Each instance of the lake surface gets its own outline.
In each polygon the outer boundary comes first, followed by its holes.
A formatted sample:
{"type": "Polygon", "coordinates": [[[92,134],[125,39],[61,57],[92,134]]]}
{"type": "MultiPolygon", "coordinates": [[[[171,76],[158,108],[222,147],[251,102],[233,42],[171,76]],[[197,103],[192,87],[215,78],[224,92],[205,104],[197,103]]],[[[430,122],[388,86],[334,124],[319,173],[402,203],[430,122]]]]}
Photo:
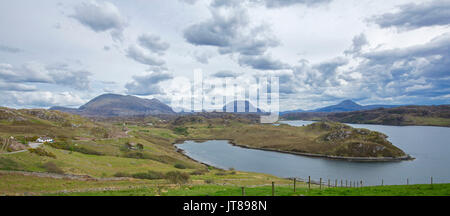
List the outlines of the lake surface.
{"type": "MultiPolygon", "coordinates": [[[[295,177],[306,179],[309,175],[313,180],[326,179],[339,179],[356,181],[363,180],[365,185],[380,185],[383,178],[384,184],[406,184],[407,178],[411,184],[429,183],[431,175],[435,183],[450,183],[450,128],[423,126],[388,126],[380,125],[348,124],[356,128],[364,128],[381,132],[389,136],[389,141],[417,159],[411,161],[389,162],[355,162],[317,158],[267,151],[243,148],[231,145],[226,140],[212,140],[200,143],[192,141],[187,141],[176,146],[185,151],[185,154],[194,159],[223,169],[234,168],[238,170],[272,174],[281,177],[295,177]]],[[[312,121],[284,121],[283,123],[295,126],[311,125],[312,121]]]]}

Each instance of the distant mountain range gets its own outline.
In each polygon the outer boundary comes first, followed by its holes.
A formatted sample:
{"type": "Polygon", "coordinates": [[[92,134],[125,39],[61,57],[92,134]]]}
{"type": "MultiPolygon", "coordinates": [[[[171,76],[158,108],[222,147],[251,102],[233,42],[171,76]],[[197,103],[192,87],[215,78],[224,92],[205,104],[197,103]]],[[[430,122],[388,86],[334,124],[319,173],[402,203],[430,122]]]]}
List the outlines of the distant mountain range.
{"type": "Polygon", "coordinates": [[[280,112],[281,115],[293,113],[304,112],[326,112],[324,113],[333,112],[344,112],[355,111],[368,110],[382,108],[391,108],[401,106],[399,105],[369,105],[365,106],[358,104],[351,100],[344,100],[338,104],[324,107],[312,110],[304,111],[306,110],[300,110],[302,109],[288,111],[280,112]]]}
{"type": "MultiPolygon", "coordinates": [[[[176,114],[171,107],[161,102],[157,99],[145,99],[129,95],[108,94],[104,94],[95,98],[78,108],[57,107],[51,107],[50,110],[57,110],[69,113],[85,116],[111,117],[122,116],[141,116],[167,114],[176,114]]],[[[380,108],[388,108],[399,107],[396,105],[373,105],[363,106],[356,103],[351,100],[345,100],[338,104],[312,110],[305,110],[299,109],[281,112],[280,113],[281,116],[289,114],[289,115],[297,113],[320,113],[343,112],[370,110],[380,108]]],[[[264,111],[254,106],[253,104],[246,100],[236,100],[225,105],[222,109],[225,113],[227,109],[231,109],[233,113],[264,113],[264,111]]]]}
{"type": "Polygon", "coordinates": [[[87,103],[81,106],[77,109],[62,107],[51,107],[50,110],[57,110],[70,113],[75,114],[86,116],[112,117],[119,116],[143,116],[147,115],[170,114],[175,114],[171,107],[163,103],[156,99],[145,99],[133,96],[128,95],[108,94],[103,94],[93,99],[87,103]]]}

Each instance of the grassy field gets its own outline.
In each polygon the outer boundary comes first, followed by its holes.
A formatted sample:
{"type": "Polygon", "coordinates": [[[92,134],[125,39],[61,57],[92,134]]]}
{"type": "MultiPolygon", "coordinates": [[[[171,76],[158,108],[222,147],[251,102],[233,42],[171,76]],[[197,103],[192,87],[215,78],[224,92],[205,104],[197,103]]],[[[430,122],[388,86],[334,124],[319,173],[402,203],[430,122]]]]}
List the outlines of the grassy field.
{"type": "MultiPolygon", "coordinates": [[[[150,180],[129,178],[113,180],[109,179],[76,180],[70,179],[59,179],[47,177],[27,176],[20,174],[4,174],[0,173],[0,195],[30,195],[63,194],[70,192],[74,194],[81,193],[104,195],[116,193],[121,194],[128,193],[129,190],[136,194],[156,195],[158,187],[163,191],[171,191],[176,188],[180,189],[180,185],[171,183],[164,179],[150,180]]],[[[256,185],[269,185],[273,182],[278,185],[288,185],[292,181],[280,178],[271,175],[256,173],[233,171],[228,171],[216,169],[215,169],[201,175],[191,175],[191,179],[188,183],[189,187],[196,187],[196,185],[202,185],[217,188],[223,187],[226,188],[240,187],[244,186],[249,187],[256,185]]],[[[306,187],[306,183],[299,183],[299,187],[306,187]]],[[[317,185],[312,186],[317,188],[317,185]]]]}
{"type": "MultiPolygon", "coordinates": [[[[435,184],[433,185],[413,185],[391,186],[380,186],[356,188],[326,188],[321,190],[316,187],[310,190],[303,186],[297,187],[295,193],[293,190],[293,186],[275,186],[275,196],[450,196],[450,184],[435,184]]],[[[242,196],[242,188],[237,186],[209,185],[195,185],[193,186],[184,186],[172,188],[165,188],[161,190],[159,194],[162,196],[242,196]]],[[[158,188],[142,188],[140,189],[132,189],[112,191],[68,193],[63,193],[51,194],[51,195],[74,196],[151,196],[158,195],[158,188]]],[[[258,187],[245,187],[245,196],[272,196],[272,190],[271,186],[260,186],[258,187]]]]}

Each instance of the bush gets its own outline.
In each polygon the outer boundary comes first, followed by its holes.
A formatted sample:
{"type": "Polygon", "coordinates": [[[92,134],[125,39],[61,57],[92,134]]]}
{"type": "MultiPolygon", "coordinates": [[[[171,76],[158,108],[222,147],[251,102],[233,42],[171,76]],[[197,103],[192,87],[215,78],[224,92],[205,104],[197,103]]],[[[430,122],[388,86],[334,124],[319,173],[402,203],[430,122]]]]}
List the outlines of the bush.
{"type": "Polygon", "coordinates": [[[137,173],[130,175],[134,178],[143,179],[151,179],[149,180],[156,179],[162,179],[166,176],[163,173],[154,171],[149,171],[146,173],[137,173]]]}
{"type": "Polygon", "coordinates": [[[143,150],[144,148],[145,147],[141,144],[139,142],[136,146],[137,149],[139,150],[143,150]]]}
{"type": "Polygon", "coordinates": [[[52,154],[54,153],[49,152],[44,149],[40,147],[39,148],[31,149],[29,149],[29,152],[32,153],[36,154],[40,156],[45,156],[53,158],[56,158],[56,155],[52,154]]]}
{"type": "Polygon", "coordinates": [[[46,142],[45,144],[50,146],[54,148],[67,150],[70,151],[81,152],[79,153],[94,155],[103,155],[103,153],[90,149],[89,149],[71,144],[66,141],[57,141],[59,142],[54,142],[50,143],[46,142]]]}
{"type": "Polygon", "coordinates": [[[118,172],[114,174],[114,177],[131,177],[131,175],[127,173],[122,172],[118,172]]]}
{"type": "Polygon", "coordinates": [[[165,176],[168,181],[175,184],[183,184],[188,182],[190,178],[190,175],[187,173],[176,171],[172,171],[165,174],[167,175],[165,176]]]}
{"type": "Polygon", "coordinates": [[[214,175],[221,176],[227,175],[227,173],[222,171],[220,172],[218,172],[214,175]]]}
{"type": "Polygon", "coordinates": [[[175,127],[177,128],[173,128],[175,129],[173,130],[175,134],[178,134],[187,136],[189,133],[188,134],[188,129],[184,127],[175,127]]]}
{"type": "Polygon", "coordinates": [[[174,167],[178,169],[187,169],[185,168],[187,167],[182,164],[175,164],[174,167]]]}
{"type": "Polygon", "coordinates": [[[140,159],[144,159],[147,157],[141,152],[129,152],[125,154],[125,157],[130,158],[140,159]]]}
{"type": "Polygon", "coordinates": [[[55,164],[52,162],[48,162],[44,164],[43,165],[43,169],[44,167],[47,171],[47,172],[60,174],[64,174],[64,171],[55,164]]]}
{"type": "Polygon", "coordinates": [[[190,173],[190,175],[202,175],[208,172],[207,170],[203,170],[200,169],[196,170],[190,173]]]}
{"type": "Polygon", "coordinates": [[[206,178],[205,183],[210,184],[214,183],[214,180],[212,179],[207,179],[206,178]]]}

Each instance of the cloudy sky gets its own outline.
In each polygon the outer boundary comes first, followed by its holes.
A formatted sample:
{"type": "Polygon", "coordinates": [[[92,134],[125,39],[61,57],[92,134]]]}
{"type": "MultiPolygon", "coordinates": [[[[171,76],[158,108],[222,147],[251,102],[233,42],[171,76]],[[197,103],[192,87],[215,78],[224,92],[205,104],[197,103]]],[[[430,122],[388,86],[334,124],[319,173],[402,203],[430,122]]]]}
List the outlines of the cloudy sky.
{"type": "Polygon", "coordinates": [[[277,76],[280,80],[280,109],[284,110],[301,108],[310,109],[336,103],[345,99],[352,99],[361,104],[450,104],[450,0],[444,0],[379,0],[375,1],[359,0],[189,0],[145,1],[141,0],[119,1],[93,1],[13,0],[0,2],[0,106],[23,108],[61,106],[76,107],[103,93],[129,94],[147,98],[157,98],[168,104],[175,91],[181,91],[175,83],[182,77],[192,78],[194,69],[201,69],[205,78],[212,80],[230,76],[238,82],[244,83],[251,78],[262,76],[277,76]]]}

